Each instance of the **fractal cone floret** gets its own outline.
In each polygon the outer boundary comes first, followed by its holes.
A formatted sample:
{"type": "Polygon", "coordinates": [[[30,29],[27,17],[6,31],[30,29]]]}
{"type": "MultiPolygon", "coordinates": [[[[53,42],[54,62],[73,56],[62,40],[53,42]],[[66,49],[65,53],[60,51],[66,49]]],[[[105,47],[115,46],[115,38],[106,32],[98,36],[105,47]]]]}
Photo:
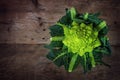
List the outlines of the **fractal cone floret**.
{"type": "Polygon", "coordinates": [[[47,47],[50,51],[47,56],[47,58],[53,61],[56,65],[60,67],[60,66],[64,65],[65,69],[69,72],[71,72],[76,68],[77,68],[79,64],[83,67],[85,73],[86,72],[90,70],[97,65],[99,65],[103,64],[107,66],[110,66],[104,62],[103,61],[102,59],[104,55],[109,55],[111,54],[111,50],[108,37],[106,35],[108,31],[108,27],[105,21],[99,18],[99,13],[91,14],[93,13],[86,13],[80,14],[74,9],[76,8],[72,8],[68,10],[66,10],[66,15],[65,15],[54,25],[49,27],[51,36],[50,41],[51,41],[49,45],[46,45],[46,49],[47,47]]]}

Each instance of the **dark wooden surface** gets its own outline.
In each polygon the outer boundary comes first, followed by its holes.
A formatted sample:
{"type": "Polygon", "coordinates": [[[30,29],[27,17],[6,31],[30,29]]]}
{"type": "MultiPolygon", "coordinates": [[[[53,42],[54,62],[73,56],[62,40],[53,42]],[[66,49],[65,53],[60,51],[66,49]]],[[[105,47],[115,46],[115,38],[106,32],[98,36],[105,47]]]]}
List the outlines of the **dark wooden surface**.
{"type": "Polygon", "coordinates": [[[71,73],[66,72],[63,67],[59,68],[57,67],[50,61],[45,57],[48,51],[43,46],[45,45],[32,45],[14,44],[1,44],[0,47],[1,54],[0,57],[0,80],[119,80],[120,78],[119,73],[120,75],[120,56],[119,52],[120,50],[120,46],[112,46],[112,56],[108,57],[104,57],[104,61],[110,64],[111,66],[111,68],[110,68],[103,66],[97,66],[97,67],[92,69],[92,71],[91,71],[86,74],[83,73],[83,70],[80,65],[76,70],[71,73]]]}
{"type": "Polygon", "coordinates": [[[36,0],[1,0],[0,3],[0,43],[7,43],[30,44],[35,44],[48,43],[49,41],[49,36],[50,38],[48,27],[56,23],[59,19],[61,17],[65,14],[65,10],[66,8],[75,7],[80,13],[89,12],[101,12],[101,16],[100,17],[106,20],[109,26],[110,31],[108,35],[110,37],[110,41],[112,45],[120,44],[119,40],[120,40],[118,37],[119,37],[119,33],[120,29],[119,30],[120,23],[120,19],[119,21],[120,15],[119,17],[120,11],[120,1],[118,0],[91,0],[93,1],[87,0],[50,0],[52,1],[46,0],[38,0],[36,3],[36,0]],[[37,3],[37,7],[36,5],[37,3]]]}
{"type": "Polygon", "coordinates": [[[118,0],[66,0],[0,0],[0,80],[120,80],[120,75],[119,77],[120,71],[120,53],[119,55],[120,49],[120,36],[119,38],[120,32],[120,1],[118,0]],[[59,18],[65,14],[65,8],[69,8],[71,7],[75,7],[78,11],[82,13],[87,12],[101,12],[101,16],[100,17],[106,20],[109,26],[109,30],[108,37],[110,38],[110,42],[112,47],[112,56],[104,58],[104,61],[110,64],[112,68],[110,68],[103,66],[96,66],[98,67],[92,69],[92,71],[87,73],[88,74],[84,74],[82,69],[79,65],[79,68],[73,72],[71,73],[66,72],[63,67],[59,68],[55,66],[52,62],[45,57],[48,52],[48,50],[43,47],[44,45],[45,44],[49,42],[50,35],[49,34],[49,29],[48,31],[49,26],[54,24],[59,18]]]}

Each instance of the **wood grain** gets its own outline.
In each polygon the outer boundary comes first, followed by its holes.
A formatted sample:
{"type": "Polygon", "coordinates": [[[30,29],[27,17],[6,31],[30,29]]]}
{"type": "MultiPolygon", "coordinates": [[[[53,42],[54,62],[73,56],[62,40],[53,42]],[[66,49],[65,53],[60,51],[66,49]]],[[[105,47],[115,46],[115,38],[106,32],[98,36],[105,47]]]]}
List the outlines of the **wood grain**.
{"type": "Polygon", "coordinates": [[[48,53],[48,49],[47,51],[43,46],[45,45],[34,45],[26,44],[28,45],[18,44],[1,44],[0,46],[0,50],[2,55],[0,55],[0,79],[3,80],[80,80],[78,79],[87,80],[85,79],[90,80],[119,80],[120,76],[119,77],[120,71],[119,67],[120,65],[120,61],[119,63],[120,58],[119,54],[120,48],[120,46],[112,46],[112,54],[113,55],[104,57],[104,61],[111,65],[111,68],[106,67],[102,65],[96,67],[91,70],[93,71],[91,71],[86,74],[83,73],[83,70],[81,66],[79,66],[76,70],[71,73],[69,73],[65,71],[63,66],[59,68],[52,62],[46,58],[46,54],[48,53]]]}
{"type": "Polygon", "coordinates": [[[0,55],[0,80],[119,80],[120,78],[119,73],[120,75],[120,68],[119,70],[120,64],[120,53],[119,55],[120,49],[120,36],[119,38],[120,30],[120,15],[120,1],[118,0],[0,0],[0,55]],[[59,68],[54,65],[51,61],[46,58],[46,54],[48,53],[48,50],[43,47],[45,43],[46,44],[49,43],[49,39],[50,37],[48,28],[52,25],[56,23],[64,14],[65,16],[65,9],[68,8],[72,8],[70,7],[74,7],[81,13],[87,12],[91,13],[97,12],[101,12],[101,16],[100,17],[106,20],[108,24],[109,28],[109,31],[108,35],[112,48],[112,53],[111,57],[110,57],[105,56],[104,61],[108,63],[113,67],[109,68],[108,68],[104,66],[96,66],[98,67],[92,69],[92,71],[87,73],[88,74],[83,74],[83,70],[79,65],[78,69],[71,73],[66,72],[63,67],[59,68]]]}
{"type": "Polygon", "coordinates": [[[52,1],[46,0],[37,0],[37,6],[35,6],[34,2],[36,1],[32,0],[20,0],[22,1],[16,0],[12,0],[14,1],[8,0],[1,0],[0,5],[0,43],[6,43],[15,44],[13,43],[22,44],[39,44],[48,43],[50,37],[48,28],[52,25],[56,23],[65,13],[65,8],[68,8],[73,7],[77,8],[78,12],[82,13],[87,12],[101,12],[101,16],[100,17],[106,20],[109,26],[110,32],[107,34],[109,35],[111,44],[114,45],[119,44],[119,35],[118,35],[120,30],[119,28],[120,24],[119,17],[120,19],[119,13],[120,15],[120,5],[118,0],[115,1],[111,0],[108,1],[104,0],[95,0],[91,1],[87,0],[50,0],[52,1]],[[11,3],[8,3],[9,2],[11,3]]]}

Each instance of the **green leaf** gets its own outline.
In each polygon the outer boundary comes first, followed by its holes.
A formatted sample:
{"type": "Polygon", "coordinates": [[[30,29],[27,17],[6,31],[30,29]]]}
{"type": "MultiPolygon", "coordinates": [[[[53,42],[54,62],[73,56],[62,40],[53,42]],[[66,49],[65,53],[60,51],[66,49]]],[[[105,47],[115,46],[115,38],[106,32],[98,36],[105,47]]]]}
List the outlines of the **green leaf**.
{"type": "Polygon", "coordinates": [[[100,14],[100,12],[93,14],[93,16],[98,17],[100,14]]]}
{"type": "Polygon", "coordinates": [[[97,26],[97,30],[99,31],[105,27],[106,27],[106,23],[107,22],[104,21],[100,22],[97,26]]]}
{"type": "MultiPolygon", "coordinates": [[[[102,59],[104,54],[106,54],[105,50],[106,51],[105,49],[104,53],[102,49],[101,51],[102,47],[101,46],[101,49],[98,48],[93,51],[94,57],[97,64],[102,64],[106,66],[110,67],[110,65],[105,63],[105,61],[104,63],[102,59]]],[[[108,55],[108,54],[107,53],[107,55],[108,55]]]]}
{"type": "Polygon", "coordinates": [[[84,69],[84,73],[89,72],[87,71],[91,70],[92,66],[93,66],[91,62],[93,62],[93,60],[91,58],[90,53],[86,52],[88,53],[85,53],[85,54],[82,59],[83,59],[83,60],[82,64],[84,69]]]}
{"type": "Polygon", "coordinates": [[[105,27],[99,31],[99,36],[105,36],[106,35],[108,31],[108,27],[107,26],[105,27]]]}
{"type": "Polygon", "coordinates": [[[67,11],[65,16],[64,16],[57,22],[65,25],[69,25],[68,26],[72,23],[71,15],[70,11],[67,11]]]}
{"type": "Polygon", "coordinates": [[[71,8],[70,10],[67,10],[66,15],[61,18],[58,22],[58,23],[66,25],[69,27],[72,27],[70,26],[73,20],[76,16],[77,12],[76,12],[75,8],[71,8]]]}
{"type": "Polygon", "coordinates": [[[62,41],[64,38],[64,36],[54,36],[56,37],[51,37],[50,40],[53,41],[62,41]]]}
{"type": "Polygon", "coordinates": [[[55,57],[56,57],[62,52],[61,49],[51,49],[49,53],[48,53],[46,57],[50,59],[51,60],[55,59],[55,57]]]}
{"type": "Polygon", "coordinates": [[[75,8],[71,8],[70,10],[71,16],[72,21],[76,16],[76,12],[75,8]]]}
{"type": "Polygon", "coordinates": [[[90,14],[86,13],[84,15],[84,20],[87,20],[89,15],[90,14]]]}
{"type": "Polygon", "coordinates": [[[84,14],[79,14],[79,12],[76,16],[78,17],[75,18],[80,19],[84,20],[84,14]]]}
{"type": "Polygon", "coordinates": [[[102,62],[103,54],[104,53],[98,52],[93,51],[93,53],[96,64],[100,64],[99,63],[101,60],[102,62]]]}
{"type": "Polygon", "coordinates": [[[99,47],[93,50],[97,53],[101,53],[105,55],[110,55],[111,52],[109,51],[108,47],[99,47]]]}
{"type": "Polygon", "coordinates": [[[103,21],[97,17],[93,15],[89,15],[88,18],[89,21],[94,24],[94,28],[95,27],[100,23],[103,21]]]}
{"type": "Polygon", "coordinates": [[[61,53],[52,60],[55,61],[66,54],[64,51],[63,53],[61,53]]]}
{"type": "Polygon", "coordinates": [[[46,57],[51,60],[59,67],[63,65],[63,56],[60,56],[59,55],[61,55],[61,50],[58,50],[52,49],[48,54],[46,57]],[[57,58],[55,61],[56,56],[57,57],[59,56],[59,58],[57,58]]]}
{"type": "Polygon", "coordinates": [[[49,28],[51,32],[50,33],[52,37],[57,36],[64,36],[63,28],[61,26],[57,25],[54,25],[49,28]]]}
{"type": "Polygon", "coordinates": [[[56,56],[53,52],[49,52],[46,56],[48,59],[53,60],[56,56]]]}
{"type": "Polygon", "coordinates": [[[110,56],[112,52],[112,50],[108,39],[106,43],[107,44],[106,47],[109,53],[110,56]]]}
{"type": "Polygon", "coordinates": [[[101,42],[101,46],[107,46],[108,44],[107,45],[108,40],[107,39],[109,38],[105,37],[102,37],[102,36],[99,38],[101,42]]]}
{"type": "Polygon", "coordinates": [[[65,53],[63,60],[65,69],[68,71],[69,68],[69,64],[71,59],[73,55],[72,53],[68,53],[68,51],[66,55],[65,53]]]}
{"type": "Polygon", "coordinates": [[[73,19],[73,21],[74,21],[80,24],[80,23],[84,23],[85,21],[81,19],[73,19]]]}
{"type": "Polygon", "coordinates": [[[62,41],[52,41],[48,46],[49,49],[58,48],[62,48],[63,44],[62,41]]]}

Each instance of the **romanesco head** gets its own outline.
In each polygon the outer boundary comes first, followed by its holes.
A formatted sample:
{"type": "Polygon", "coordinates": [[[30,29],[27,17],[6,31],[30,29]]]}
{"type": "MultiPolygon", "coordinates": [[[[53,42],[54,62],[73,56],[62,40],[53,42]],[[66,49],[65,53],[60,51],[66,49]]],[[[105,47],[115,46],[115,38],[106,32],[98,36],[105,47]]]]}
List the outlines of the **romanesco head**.
{"type": "Polygon", "coordinates": [[[72,22],[72,27],[70,28],[66,26],[63,26],[65,37],[63,41],[64,45],[68,47],[68,51],[71,52],[79,54],[80,56],[84,55],[84,53],[88,52],[92,52],[94,48],[100,46],[101,43],[100,42],[98,38],[98,31],[95,29],[93,29],[93,25],[91,24],[86,25],[86,24],[83,23],[79,24],[75,22],[72,22]]]}

